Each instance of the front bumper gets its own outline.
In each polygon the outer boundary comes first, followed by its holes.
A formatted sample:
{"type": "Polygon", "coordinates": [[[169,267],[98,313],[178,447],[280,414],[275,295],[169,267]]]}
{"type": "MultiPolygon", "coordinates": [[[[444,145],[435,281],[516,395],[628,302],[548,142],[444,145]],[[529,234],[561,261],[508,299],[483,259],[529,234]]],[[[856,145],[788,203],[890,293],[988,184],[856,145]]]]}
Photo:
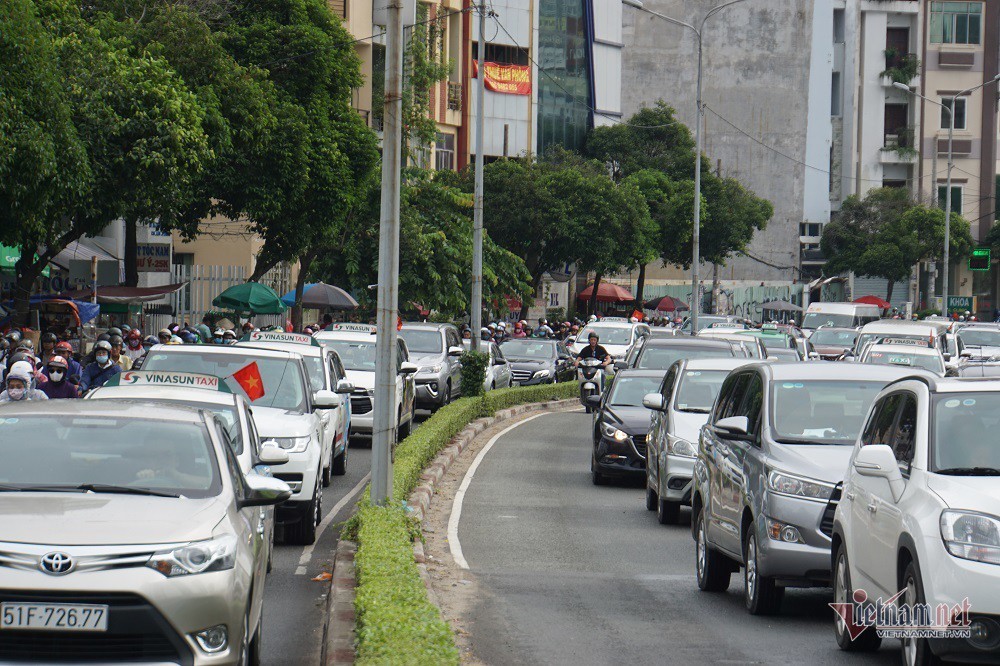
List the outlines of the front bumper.
{"type": "Polygon", "coordinates": [[[665,461],[665,468],[662,477],[662,485],[660,493],[660,497],[665,500],[690,506],[691,501],[693,472],[696,458],[687,457],[668,454],[665,461]]]}
{"type": "Polygon", "coordinates": [[[415,378],[415,402],[417,406],[434,406],[443,405],[447,398],[447,376],[442,373],[435,375],[417,375],[415,378]]]}
{"type": "Polygon", "coordinates": [[[272,469],[273,476],[286,482],[293,491],[292,496],[285,502],[277,506],[275,510],[275,515],[277,523],[286,524],[296,522],[300,519],[300,512],[303,505],[311,505],[317,485],[317,481],[320,471],[321,452],[319,442],[312,440],[304,453],[289,453],[289,461],[283,465],[272,469]]]}
{"type": "Polygon", "coordinates": [[[537,376],[533,375],[525,379],[519,380],[515,380],[512,378],[511,384],[519,386],[527,386],[545,384],[554,382],[552,374],[550,374],[543,376],[537,376]]]}
{"type": "MultiPolygon", "coordinates": [[[[646,474],[646,459],[638,453],[631,437],[623,442],[619,442],[605,437],[601,435],[595,447],[594,456],[596,463],[596,469],[599,473],[610,476],[644,478],[646,474]]],[[[641,449],[645,451],[644,442],[641,449]]]]}
{"type": "Polygon", "coordinates": [[[0,602],[77,603],[109,605],[108,632],[22,631],[0,630],[0,664],[80,664],[85,654],[87,663],[165,663],[195,666],[219,666],[237,663],[251,576],[238,565],[233,570],[171,578],[144,567],[75,573],[57,578],[39,572],[3,570],[0,574],[0,602]],[[193,636],[194,632],[220,624],[227,625],[230,644],[225,651],[214,654],[203,653],[193,636]]]}
{"type": "Polygon", "coordinates": [[[831,538],[822,532],[820,528],[828,502],[812,501],[766,492],[762,514],[756,517],[754,527],[757,531],[759,549],[758,566],[762,575],[779,579],[779,584],[790,587],[806,587],[829,586],[831,578],[831,538]],[[767,532],[767,522],[765,516],[797,529],[804,543],[785,542],[771,539],[767,532]]]}

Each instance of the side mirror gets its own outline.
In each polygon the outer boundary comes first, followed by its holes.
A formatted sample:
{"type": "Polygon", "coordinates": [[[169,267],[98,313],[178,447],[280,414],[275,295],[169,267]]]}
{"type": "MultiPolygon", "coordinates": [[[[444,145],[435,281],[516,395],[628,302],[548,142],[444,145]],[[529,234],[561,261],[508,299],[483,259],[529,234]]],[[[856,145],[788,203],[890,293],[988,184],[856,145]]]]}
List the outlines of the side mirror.
{"type": "Polygon", "coordinates": [[[507,364],[506,360],[502,358],[495,358],[493,362],[494,367],[495,366],[503,366],[507,364]]]}
{"type": "Polygon", "coordinates": [[[341,379],[338,383],[335,392],[339,394],[350,394],[355,390],[355,386],[349,381],[345,379],[341,379]]]}
{"type": "Polygon", "coordinates": [[[862,476],[883,478],[888,482],[894,501],[898,501],[906,487],[895,456],[891,448],[887,445],[868,445],[860,448],[852,464],[856,472],[862,476]]]}
{"type": "Polygon", "coordinates": [[[951,360],[952,356],[951,354],[946,352],[942,354],[943,358],[943,360],[947,362],[951,360]]]}
{"type": "Polygon", "coordinates": [[[963,350],[960,354],[961,359],[962,358],[972,358],[973,356],[972,352],[969,350],[963,350]]]}
{"type": "Polygon", "coordinates": [[[627,369],[628,365],[625,361],[620,360],[614,362],[613,366],[615,370],[622,370],[627,369]]]}
{"type": "Polygon", "coordinates": [[[821,357],[819,353],[814,351],[812,351],[808,353],[808,358],[812,360],[820,360],[821,357]]]}
{"type": "Polygon", "coordinates": [[[258,459],[260,463],[269,466],[275,466],[282,465],[288,462],[289,458],[287,452],[279,447],[275,440],[267,440],[262,444],[258,459]]]}
{"type": "Polygon", "coordinates": [[[459,346],[453,346],[448,348],[448,355],[452,357],[457,357],[462,355],[465,351],[463,347],[459,346]]]}
{"type": "Polygon", "coordinates": [[[715,423],[714,427],[719,434],[724,438],[730,438],[737,439],[747,437],[749,429],[749,419],[745,416],[734,416],[721,419],[715,423]]]}
{"type": "Polygon", "coordinates": [[[571,345],[575,343],[576,341],[576,336],[570,336],[566,338],[565,342],[567,345],[571,345]]]}
{"type": "Polygon", "coordinates": [[[654,411],[666,411],[662,394],[658,393],[651,393],[645,395],[642,401],[643,406],[654,411]]]}
{"type": "Polygon", "coordinates": [[[341,405],[341,398],[336,392],[327,390],[318,390],[313,395],[313,407],[321,409],[332,409],[341,405]]]}
{"type": "Polygon", "coordinates": [[[418,372],[418,367],[416,364],[409,362],[403,362],[400,366],[400,374],[412,374],[418,372]]]}
{"type": "Polygon", "coordinates": [[[599,407],[602,399],[600,395],[589,395],[586,399],[587,405],[594,407],[599,407]]]}
{"type": "Polygon", "coordinates": [[[255,474],[245,476],[247,491],[246,497],[238,501],[238,508],[265,506],[273,506],[288,500],[292,494],[290,487],[282,480],[272,477],[268,477],[255,474]]]}

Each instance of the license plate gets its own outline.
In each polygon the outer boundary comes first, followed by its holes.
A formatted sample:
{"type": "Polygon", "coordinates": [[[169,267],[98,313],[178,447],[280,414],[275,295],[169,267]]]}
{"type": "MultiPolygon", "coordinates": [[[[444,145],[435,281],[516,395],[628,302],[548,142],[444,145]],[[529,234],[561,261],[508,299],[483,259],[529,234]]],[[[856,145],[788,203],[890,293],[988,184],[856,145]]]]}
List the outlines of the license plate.
{"type": "Polygon", "coordinates": [[[90,631],[101,632],[107,631],[108,621],[108,605],[14,603],[2,603],[0,607],[0,630],[90,631]]]}

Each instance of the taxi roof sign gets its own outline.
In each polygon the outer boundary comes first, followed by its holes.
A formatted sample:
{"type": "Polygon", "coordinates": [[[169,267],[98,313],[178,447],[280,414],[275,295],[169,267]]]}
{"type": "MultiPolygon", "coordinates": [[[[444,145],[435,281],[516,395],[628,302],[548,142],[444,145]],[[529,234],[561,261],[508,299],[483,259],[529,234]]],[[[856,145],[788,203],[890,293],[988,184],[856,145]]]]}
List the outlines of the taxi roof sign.
{"type": "Polygon", "coordinates": [[[334,322],[324,329],[326,331],[334,331],[347,332],[376,334],[378,328],[374,325],[348,322],[334,322]]]}
{"type": "Polygon", "coordinates": [[[761,327],[761,331],[777,332],[778,328],[777,324],[771,323],[764,323],[761,327]]]}
{"type": "Polygon", "coordinates": [[[930,346],[929,341],[912,339],[896,338],[886,338],[879,341],[877,344],[888,345],[899,345],[919,347],[925,347],[930,346]]]}
{"type": "Polygon", "coordinates": [[[624,322],[628,323],[630,321],[624,317],[617,317],[611,316],[613,317],[604,317],[598,321],[603,322],[624,322]]]}
{"type": "Polygon", "coordinates": [[[715,322],[710,325],[710,328],[715,329],[746,329],[745,325],[739,323],[733,322],[715,322]]]}
{"type": "Polygon", "coordinates": [[[310,335],[297,333],[266,331],[253,331],[243,336],[240,340],[242,342],[263,342],[282,343],[299,344],[315,346],[322,346],[319,342],[310,335]]]}
{"type": "Polygon", "coordinates": [[[110,378],[104,385],[109,387],[116,386],[174,386],[217,391],[227,393],[232,392],[228,386],[216,376],[204,374],[162,371],[125,371],[110,378]]]}

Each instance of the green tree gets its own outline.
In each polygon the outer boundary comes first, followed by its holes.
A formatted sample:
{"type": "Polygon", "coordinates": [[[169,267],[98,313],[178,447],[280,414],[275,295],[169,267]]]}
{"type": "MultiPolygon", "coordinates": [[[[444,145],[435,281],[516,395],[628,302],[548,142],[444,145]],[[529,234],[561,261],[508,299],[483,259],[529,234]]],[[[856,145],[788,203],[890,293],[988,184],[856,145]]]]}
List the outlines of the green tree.
{"type": "Polygon", "coordinates": [[[610,166],[612,178],[617,181],[643,170],[652,170],[661,172],[674,180],[692,179],[695,165],[695,143],[689,129],[675,117],[675,110],[660,99],[654,106],[641,108],[627,122],[595,128],[588,136],[586,150],[588,156],[610,166]]]}

